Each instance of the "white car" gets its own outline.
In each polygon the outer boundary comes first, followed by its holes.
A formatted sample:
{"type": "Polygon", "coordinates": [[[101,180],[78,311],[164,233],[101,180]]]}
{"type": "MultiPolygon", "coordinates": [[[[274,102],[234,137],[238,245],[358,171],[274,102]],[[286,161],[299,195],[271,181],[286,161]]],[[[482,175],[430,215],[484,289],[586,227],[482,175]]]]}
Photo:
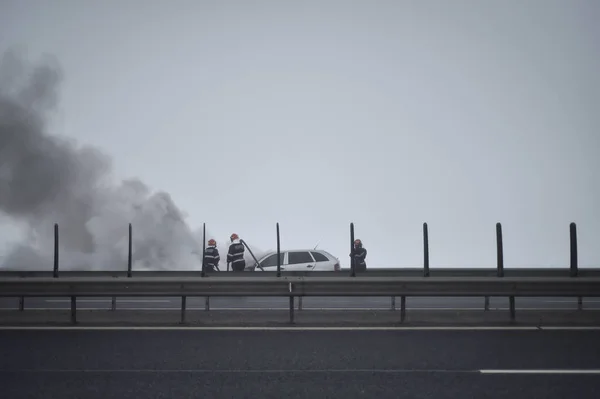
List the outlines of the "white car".
{"type": "MultiPolygon", "coordinates": [[[[340,260],[326,251],[314,249],[297,249],[291,250],[280,251],[280,263],[282,271],[341,271],[340,260]]],[[[247,267],[246,270],[253,271],[277,271],[277,252],[269,252],[258,260],[258,265],[254,264],[247,267]]]]}

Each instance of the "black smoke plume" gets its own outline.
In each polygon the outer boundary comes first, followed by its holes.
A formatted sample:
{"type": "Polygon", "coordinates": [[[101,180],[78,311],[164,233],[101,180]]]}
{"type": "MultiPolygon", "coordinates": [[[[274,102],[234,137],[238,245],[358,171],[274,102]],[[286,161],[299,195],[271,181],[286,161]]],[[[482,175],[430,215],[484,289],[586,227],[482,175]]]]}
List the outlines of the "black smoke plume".
{"type": "MultiPolygon", "coordinates": [[[[45,56],[38,62],[31,65],[15,50],[4,53],[0,61],[0,211],[16,222],[26,226],[28,233],[26,240],[12,249],[1,265],[5,268],[46,270],[52,267],[53,225],[58,222],[60,229],[61,270],[109,269],[116,270],[126,267],[128,240],[128,223],[132,223],[134,232],[133,255],[134,269],[196,269],[200,267],[199,257],[193,253],[201,253],[201,233],[190,230],[182,212],[166,192],[152,192],[140,179],[130,179],[117,184],[112,179],[111,159],[96,148],[78,145],[72,141],[48,133],[48,123],[56,112],[63,73],[57,61],[52,56],[45,56]]],[[[220,245],[221,251],[226,251],[226,245],[220,245]]]]}

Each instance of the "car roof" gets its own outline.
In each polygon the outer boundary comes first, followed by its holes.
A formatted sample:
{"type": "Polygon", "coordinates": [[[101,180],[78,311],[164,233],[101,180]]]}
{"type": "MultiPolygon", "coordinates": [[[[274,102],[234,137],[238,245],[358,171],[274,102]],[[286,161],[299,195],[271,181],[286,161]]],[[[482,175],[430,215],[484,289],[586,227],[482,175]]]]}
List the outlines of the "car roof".
{"type": "MultiPolygon", "coordinates": [[[[281,249],[280,251],[281,253],[288,252],[324,252],[326,253],[327,251],[320,249],[281,249]]],[[[278,251],[271,251],[266,254],[272,255],[270,254],[274,254],[278,251]]]]}
{"type": "MultiPolygon", "coordinates": [[[[287,249],[283,250],[282,248],[279,253],[283,254],[287,252],[318,252],[332,258],[337,259],[337,257],[336,257],[327,251],[322,249],[287,249]]],[[[277,251],[270,251],[268,252],[267,252],[258,259],[260,260],[273,255],[277,253],[277,251]]]]}
{"type": "Polygon", "coordinates": [[[295,252],[299,251],[316,252],[322,252],[325,250],[315,249],[288,249],[290,250],[285,250],[285,252],[295,252]]]}

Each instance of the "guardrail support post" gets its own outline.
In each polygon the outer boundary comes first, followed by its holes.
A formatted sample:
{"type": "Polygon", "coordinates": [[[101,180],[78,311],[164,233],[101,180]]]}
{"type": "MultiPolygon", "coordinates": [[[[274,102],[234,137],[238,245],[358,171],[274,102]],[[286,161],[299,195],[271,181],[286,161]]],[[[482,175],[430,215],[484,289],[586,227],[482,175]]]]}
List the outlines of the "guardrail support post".
{"type": "Polygon", "coordinates": [[[397,297],[393,296],[391,298],[391,309],[389,310],[394,311],[396,310],[396,298],[397,297]]]}
{"type": "Polygon", "coordinates": [[[490,300],[489,296],[485,296],[484,301],[484,311],[489,311],[490,300]]]}
{"type": "Polygon", "coordinates": [[[303,298],[304,297],[300,296],[298,302],[298,310],[301,311],[303,310],[303,298]]]}
{"type": "Polygon", "coordinates": [[[511,321],[515,321],[515,312],[516,314],[515,307],[515,298],[516,297],[512,296],[510,298],[509,296],[510,312],[510,319],[511,321]]]}
{"type": "Polygon", "coordinates": [[[578,310],[583,310],[583,304],[582,297],[578,297],[578,310]]]}
{"type": "Polygon", "coordinates": [[[289,286],[289,290],[290,294],[289,299],[289,309],[290,323],[293,324],[294,324],[294,302],[293,289],[293,285],[290,281],[289,286]]]}
{"type": "Polygon", "coordinates": [[[205,298],[205,311],[209,311],[210,309],[210,298],[211,297],[207,296],[205,298]]]}
{"type": "Polygon", "coordinates": [[[128,262],[127,277],[132,277],[132,225],[133,224],[129,223],[128,240],[128,262]]]}
{"type": "Polygon", "coordinates": [[[428,231],[428,227],[427,223],[423,223],[423,234],[424,256],[424,277],[429,277],[430,275],[429,260],[429,250],[428,231]]]}
{"type": "Polygon", "coordinates": [[[71,296],[71,321],[74,325],[75,324],[77,323],[76,312],[76,298],[75,296],[71,296]]]}
{"type": "Polygon", "coordinates": [[[351,272],[350,276],[354,277],[356,276],[355,269],[355,260],[353,256],[352,255],[354,252],[354,224],[350,222],[350,237],[351,241],[350,245],[351,251],[350,249],[351,272]]]}
{"type": "Polygon", "coordinates": [[[406,312],[406,298],[405,296],[401,296],[401,322],[402,324],[405,320],[406,312]]]}
{"type": "Polygon", "coordinates": [[[56,222],[54,225],[54,255],[53,276],[54,278],[58,278],[59,274],[59,234],[58,225],[56,222]]]}
{"type": "Polygon", "coordinates": [[[183,324],[186,322],[186,304],[187,298],[186,296],[182,296],[181,301],[181,319],[180,323],[183,324]]]}
{"type": "Polygon", "coordinates": [[[111,307],[111,311],[115,311],[116,309],[116,297],[113,296],[112,298],[111,307]]]}
{"type": "Polygon", "coordinates": [[[24,305],[25,299],[24,297],[20,297],[19,300],[19,311],[24,311],[24,305]]]}

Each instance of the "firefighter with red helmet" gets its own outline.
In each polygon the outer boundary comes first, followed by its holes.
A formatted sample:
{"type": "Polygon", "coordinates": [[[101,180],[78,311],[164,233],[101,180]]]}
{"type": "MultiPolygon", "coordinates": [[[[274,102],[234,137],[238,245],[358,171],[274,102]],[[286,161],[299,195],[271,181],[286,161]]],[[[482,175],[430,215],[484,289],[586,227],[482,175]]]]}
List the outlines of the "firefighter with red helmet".
{"type": "Polygon", "coordinates": [[[367,266],[365,261],[367,254],[367,250],[363,246],[362,242],[359,238],[354,241],[354,246],[352,251],[350,255],[351,258],[354,262],[355,272],[362,272],[366,271],[367,266]]]}
{"type": "Polygon", "coordinates": [[[220,255],[218,249],[216,248],[217,244],[213,238],[208,241],[208,246],[205,251],[204,261],[205,267],[205,272],[210,272],[219,271],[218,267],[220,259],[220,255]]]}
{"type": "Polygon", "coordinates": [[[227,259],[227,265],[231,264],[232,270],[235,272],[243,272],[245,268],[245,264],[244,255],[245,249],[244,245],[240,241],[239,236],[234,232],[230,237],[231,243],[228,250],[227,259]]]}

